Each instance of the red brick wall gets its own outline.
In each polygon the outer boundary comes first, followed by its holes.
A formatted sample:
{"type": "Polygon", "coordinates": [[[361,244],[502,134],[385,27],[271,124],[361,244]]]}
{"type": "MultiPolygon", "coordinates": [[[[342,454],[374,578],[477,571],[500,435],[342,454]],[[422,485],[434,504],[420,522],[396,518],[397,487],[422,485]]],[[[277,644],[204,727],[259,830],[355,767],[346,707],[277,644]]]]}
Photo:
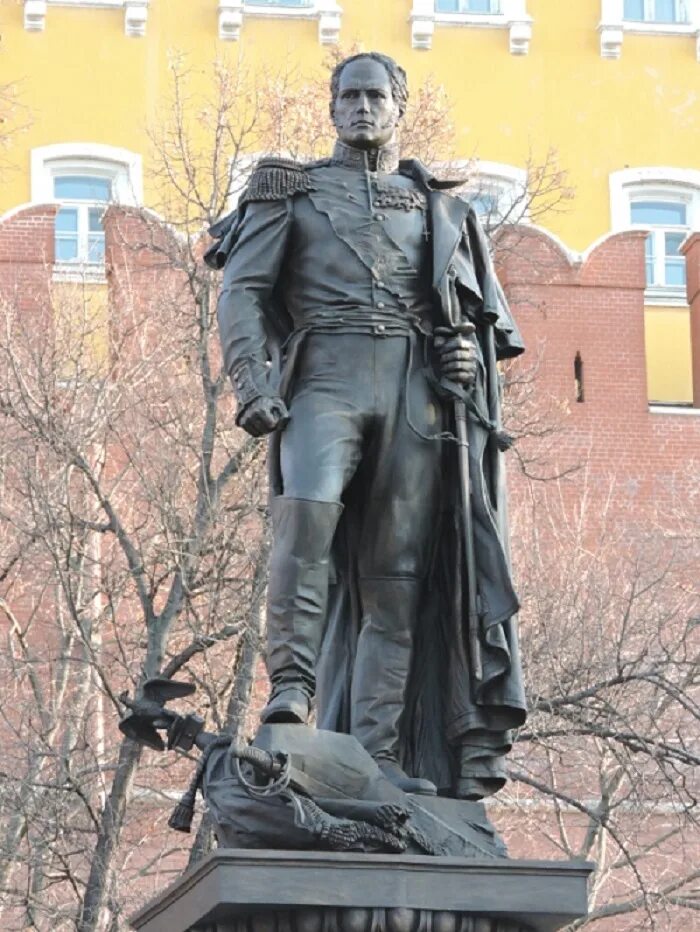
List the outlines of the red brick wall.
{"type": "Polygon", "coordinates": [[[57,209],[56,205],[32,205],[13,213],[0,222],[0,298],[13,301],[17,307],[35,313],[47,304],[50,273],[54,260],[54,219],[57,209]]]}
{"type": "Polygon", "coordinates": [[[537,361],[536,394],[555,399],[562,411],[561,428],[549,447],[561,468],[576,464],[587,467],[587,473],[605,490],[612,478],[625,485],[629,503],[660,504],[689,484],[688,461],[700,458],[700,416],[667,412],[650,414],[647,399],[644,333],[644,233],[630,232],[610,236],[596,246],[582,261],[572,260],[557,243],[538,230],[520,231],[513,249],[501,247],[501,277],[529,351],[522,359],[521,369],[537,361]],[[584,401],[577,402],[573,363],[578,352],[582,360],[584,401]]]}

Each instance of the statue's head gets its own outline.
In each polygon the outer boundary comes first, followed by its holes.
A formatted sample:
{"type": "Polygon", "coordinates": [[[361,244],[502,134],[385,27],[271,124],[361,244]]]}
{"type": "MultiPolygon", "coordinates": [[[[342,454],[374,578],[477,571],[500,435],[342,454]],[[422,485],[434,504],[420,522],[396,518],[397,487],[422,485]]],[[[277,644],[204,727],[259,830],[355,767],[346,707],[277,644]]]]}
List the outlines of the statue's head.
{"type": "Polygon", "coordinates": [[[340,140],[353,147],[364,149],[376,148],[385,145],[393,139],[397,127],[405,112],[408,94],[406,73],[392,58],[375,52],[356,54],[342,61],[334,69],[331,78],[331,94],[330,113],[340,140]]]}

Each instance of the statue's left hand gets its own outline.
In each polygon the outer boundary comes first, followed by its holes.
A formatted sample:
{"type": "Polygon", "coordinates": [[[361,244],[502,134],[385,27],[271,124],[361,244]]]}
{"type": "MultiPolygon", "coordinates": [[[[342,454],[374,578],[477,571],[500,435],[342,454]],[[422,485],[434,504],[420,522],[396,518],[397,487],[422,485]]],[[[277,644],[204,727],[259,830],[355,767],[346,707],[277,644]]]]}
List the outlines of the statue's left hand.
{"type": "Polygon", "coordinates": [[[440,336],[435,337],[434,344],[438,354],[438,361],[441,374],[452,381],[464,386],[471,386],[475,381],[477,370],[477,354],[473,339],[462,333],[458,333],[448,337],[440,336]]]}

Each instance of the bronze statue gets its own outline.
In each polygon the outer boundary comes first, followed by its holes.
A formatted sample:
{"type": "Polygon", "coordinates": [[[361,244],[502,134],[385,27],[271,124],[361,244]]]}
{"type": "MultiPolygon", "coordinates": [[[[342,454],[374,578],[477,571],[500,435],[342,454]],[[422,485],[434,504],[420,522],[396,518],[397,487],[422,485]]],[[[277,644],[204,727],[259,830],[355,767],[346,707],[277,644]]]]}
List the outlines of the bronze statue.
{"type": "Polygon", "coordinates": [[[331,115],[339,137],[330,159],[307,164],[271,157],[258,162],[236,211],[211,230],[217,240],[206,260],[225,271],[218,312],[224,360],[238,399],[237,423],[255,437],[270,433],[271,505],[274,539],[268,591],[268,668],[273,692],[261,716],[264,724],[307,723],[315,701],[319,728],[353,734],[392,784],[407,792],[477,799],[498,790],[505,780],[503,758],[526,714],[513,616],[518,607],[508,564],[500,457],[506,442],[499,423],[500,391],[496,361],[519,354],[524,348],[492,269],[487,243],[472,207],[446,191],[460,183],[437,180],[418,160],[398,161],[396,134],[407,103],[406,73],[389,57],[371,52],[346,58],[332,73],[331,115]]]}

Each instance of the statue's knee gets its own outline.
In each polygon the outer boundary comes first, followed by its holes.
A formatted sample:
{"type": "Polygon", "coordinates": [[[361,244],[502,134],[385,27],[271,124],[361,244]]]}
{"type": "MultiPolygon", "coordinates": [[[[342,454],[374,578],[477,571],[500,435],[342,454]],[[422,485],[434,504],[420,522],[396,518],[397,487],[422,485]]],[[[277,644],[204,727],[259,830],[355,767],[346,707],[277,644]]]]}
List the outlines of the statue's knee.
{"type": "Polygon", "coordinates": [[[274,540],[273,553],[273,562],[278,559],[285,560],[285,554],[295,555],[310,561],[327,559],[339,518],[343,509],[342,504],[331,501],[320,501],[282,496],[277,496],[272,500],[271,507],[274,540]]]}

